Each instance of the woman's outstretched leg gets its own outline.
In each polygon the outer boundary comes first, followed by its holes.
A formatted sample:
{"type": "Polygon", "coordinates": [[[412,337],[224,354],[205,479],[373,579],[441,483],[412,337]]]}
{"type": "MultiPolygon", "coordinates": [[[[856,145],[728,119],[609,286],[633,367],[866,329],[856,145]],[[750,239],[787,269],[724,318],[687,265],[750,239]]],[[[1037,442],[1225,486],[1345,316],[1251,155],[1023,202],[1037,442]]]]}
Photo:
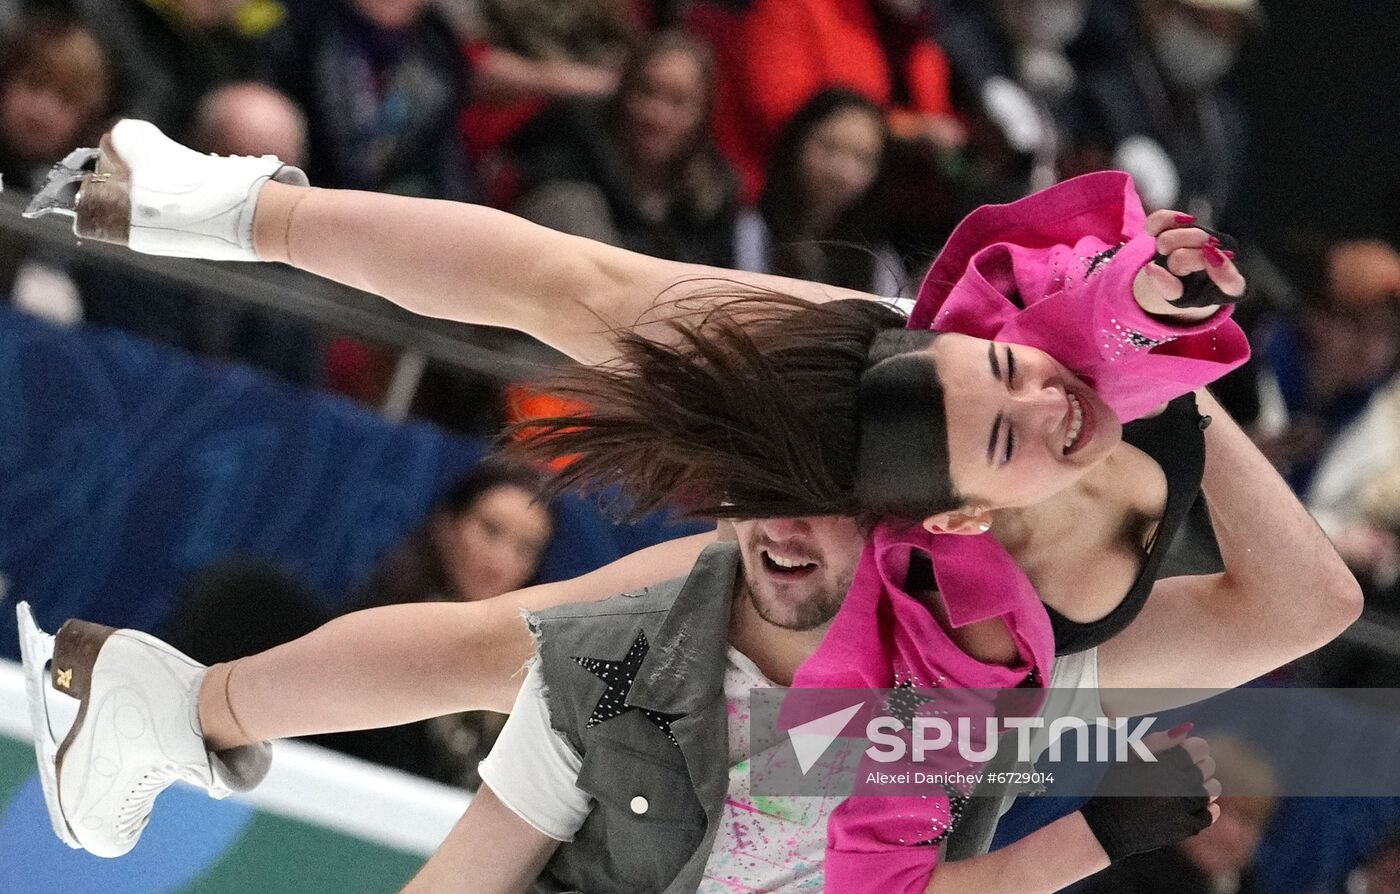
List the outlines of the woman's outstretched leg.
{"type": "Polygon", "coordinates": [[[534,650],[516,603],[504,598],[477,603],[423,603],[367,609],[337,618],[299,639],[235,661],[213,665],[203,679],[198,694],[198,715],[207,745],[215,751],[272,739],[400,725],[463,710],[509,710],[517,683],[515,676],[534,650]]]}
{"type": "Polygon", "coordinates": [[[198,700],[199,719],[211,749],[217,750],[271,739],[393,726],[462,711],[487,710],[508,713],[515,700],[524,664],[535,650],[521,614],[565,603],[595,601],[685,574],[716,533],[708,532],[649,547],[573,580],[541,585],[476,603],[423,603],[367,609],[337,618],[299,639],[237,661],[213,666],[201,684],[198,700]]]}
{"type": "Polygon", "coordinates": [[[300,639],[248,657],[207,668],[167,644],[144,633],[71,620],[52,638],[36,626],[25,603],[20,605],[20,629],[44,793],[55,831],[64,842],[102,856],[120,856],[136,845],[157,795],[177,779],[191,782],[217,797],[255,787],[266,774],[271,757],[268,739],[381,727],[472,709],[509,710],[534,644],[520,614],[568,602],[598,600],[684,574],[715,535],[709,532],[648,548],[573,581],[538,586],[477,603],[420,603],[369,609],[333,620],[300,639]],[[76,697],[83,705],[70,731],[58,730],[47,709],[53,695],[76,697]]]}

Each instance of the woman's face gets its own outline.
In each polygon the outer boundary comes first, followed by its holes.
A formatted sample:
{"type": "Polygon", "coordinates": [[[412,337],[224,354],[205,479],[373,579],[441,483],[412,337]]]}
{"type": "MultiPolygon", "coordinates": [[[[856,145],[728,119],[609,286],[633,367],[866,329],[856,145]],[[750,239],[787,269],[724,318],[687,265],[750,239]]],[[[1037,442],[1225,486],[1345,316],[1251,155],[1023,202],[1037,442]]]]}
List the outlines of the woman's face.
{"type": "Polygon", "coordinates": [[[929,345],[944,392],[952,483],[971,505],[985,509],[1033,505],[1071,486],[1121,441],[1121,423],[1094,391],[1046,353],[1030,347],[997,342],[946,332],[929,345]]]}
{"type": "Polygon", "coordinates": [[[707,89],[704,70],[699,60],[689,53],[679,50],[670,50],[656,54],[644,67],[638,81],[624,101],[624,137],[631,148],[634,161],[646,168],[660,168],[675,162],[688,147],[706,115],[707,89]]]}
{"type": "Polygon", "coordinates": [[[822,121],[812,130],[800,150],[799,163],[801,177],[809,205],[820,207],[832,216],[839,215],[860,199],[872,186],[878,174],[885,145],[883,122],[868,109],[849,107],[837,111],[822,121]]]}
{"type": "Polygon", "coordinates": [[[499,485],[485,491],[465,512],[442,519],[435,527],[437,545],[450,581],[461,601],[476,601],[493,597],[521,588],[532,578],[552,536],[553,526],[548,512],[542,504],[535,503],[532,493],[512,485],[499,485]]]}

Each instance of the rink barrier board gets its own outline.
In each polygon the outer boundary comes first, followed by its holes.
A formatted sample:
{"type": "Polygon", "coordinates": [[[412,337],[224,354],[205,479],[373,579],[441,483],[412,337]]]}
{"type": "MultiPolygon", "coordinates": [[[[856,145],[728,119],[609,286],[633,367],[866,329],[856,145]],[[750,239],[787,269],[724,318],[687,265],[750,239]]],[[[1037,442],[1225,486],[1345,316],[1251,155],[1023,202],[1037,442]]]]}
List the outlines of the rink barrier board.
{"type": "Polygon", "coordinates": [[[19,894],[219,894],[239,892],[320,892],[346,894],[397,891],[444,838],[470,801],[466,793],[296,741],[278,743],[272,774],[255,792],[216,802],[191,787],[179,785],[162,794],[151,824],[134,852],[118,860],[103,860],[62,845],[50,831],[35,770],[22,674],[18,665],[0,661],[0,892],[19,894]]]}

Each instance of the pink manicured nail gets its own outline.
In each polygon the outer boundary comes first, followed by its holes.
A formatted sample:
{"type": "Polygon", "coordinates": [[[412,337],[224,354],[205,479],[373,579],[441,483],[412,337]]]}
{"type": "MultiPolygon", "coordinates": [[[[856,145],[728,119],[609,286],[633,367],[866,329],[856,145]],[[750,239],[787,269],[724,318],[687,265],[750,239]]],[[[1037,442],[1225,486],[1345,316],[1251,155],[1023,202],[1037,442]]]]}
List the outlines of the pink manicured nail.
{"type": "Polygon", "coordinates": [[[1207,263],[1211,266],[1216,267],[1220,267],[1224,266],[1227,260],[1226,256],[1218,249],[1214,246],[1208,244],[1201,249],[1207,263]]]}
{"type": "Polygon", "coordinates": [[[1236,252],[1226,249],[1221,249],[1221,253],[1227,258],[1233,260],[1236,256],[1236,252]]]}
{"type": "Polygon", "coordinates": [[[1197,219],[1195,216],[1188,214],[1177,214],[1174,219],[1175,223],[1182,225],[1189,225],[1195,223],[1197,219]]]}
{"type": "Polygon", "coordinates": [[[1194,722],[1184,722],[1169,730],[1167,734],[1169,738],[1180,738],[1185,736],[1194,729],[1194,722]]]}
{"type": "Polygon", "coordinates": [[[1206,244],[1218,249],[1223,248],[1222,243],[1217,236],[1211,235],[1206,244]]]}

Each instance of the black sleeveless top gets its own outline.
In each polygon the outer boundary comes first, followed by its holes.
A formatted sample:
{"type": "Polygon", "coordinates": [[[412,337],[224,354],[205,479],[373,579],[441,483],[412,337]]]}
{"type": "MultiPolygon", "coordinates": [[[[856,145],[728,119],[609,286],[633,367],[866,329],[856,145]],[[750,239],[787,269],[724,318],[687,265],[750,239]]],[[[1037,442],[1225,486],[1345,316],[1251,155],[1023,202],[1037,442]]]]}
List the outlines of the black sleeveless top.
{"type": "Polygon", "coordinates": [[[1124,599],[1102,619],[1086,623],[1074,622],[1047,605],[1058,656],[1081,652],[1100,645],[1124,630],[1139,614],[1158,578],[1214,573],[1225,570],[1200,490],[1205,462],[1204,431],[1211,421],[1199,413],[1194,396],[1189,394],[1170,402],[1165,410],[1155,417],[1134,421],[1123,427],[1123,440],[1147,454],[1162,468],[1166,479],[1167,497],[1164,512],[1138,575],[1124,599]]]}

